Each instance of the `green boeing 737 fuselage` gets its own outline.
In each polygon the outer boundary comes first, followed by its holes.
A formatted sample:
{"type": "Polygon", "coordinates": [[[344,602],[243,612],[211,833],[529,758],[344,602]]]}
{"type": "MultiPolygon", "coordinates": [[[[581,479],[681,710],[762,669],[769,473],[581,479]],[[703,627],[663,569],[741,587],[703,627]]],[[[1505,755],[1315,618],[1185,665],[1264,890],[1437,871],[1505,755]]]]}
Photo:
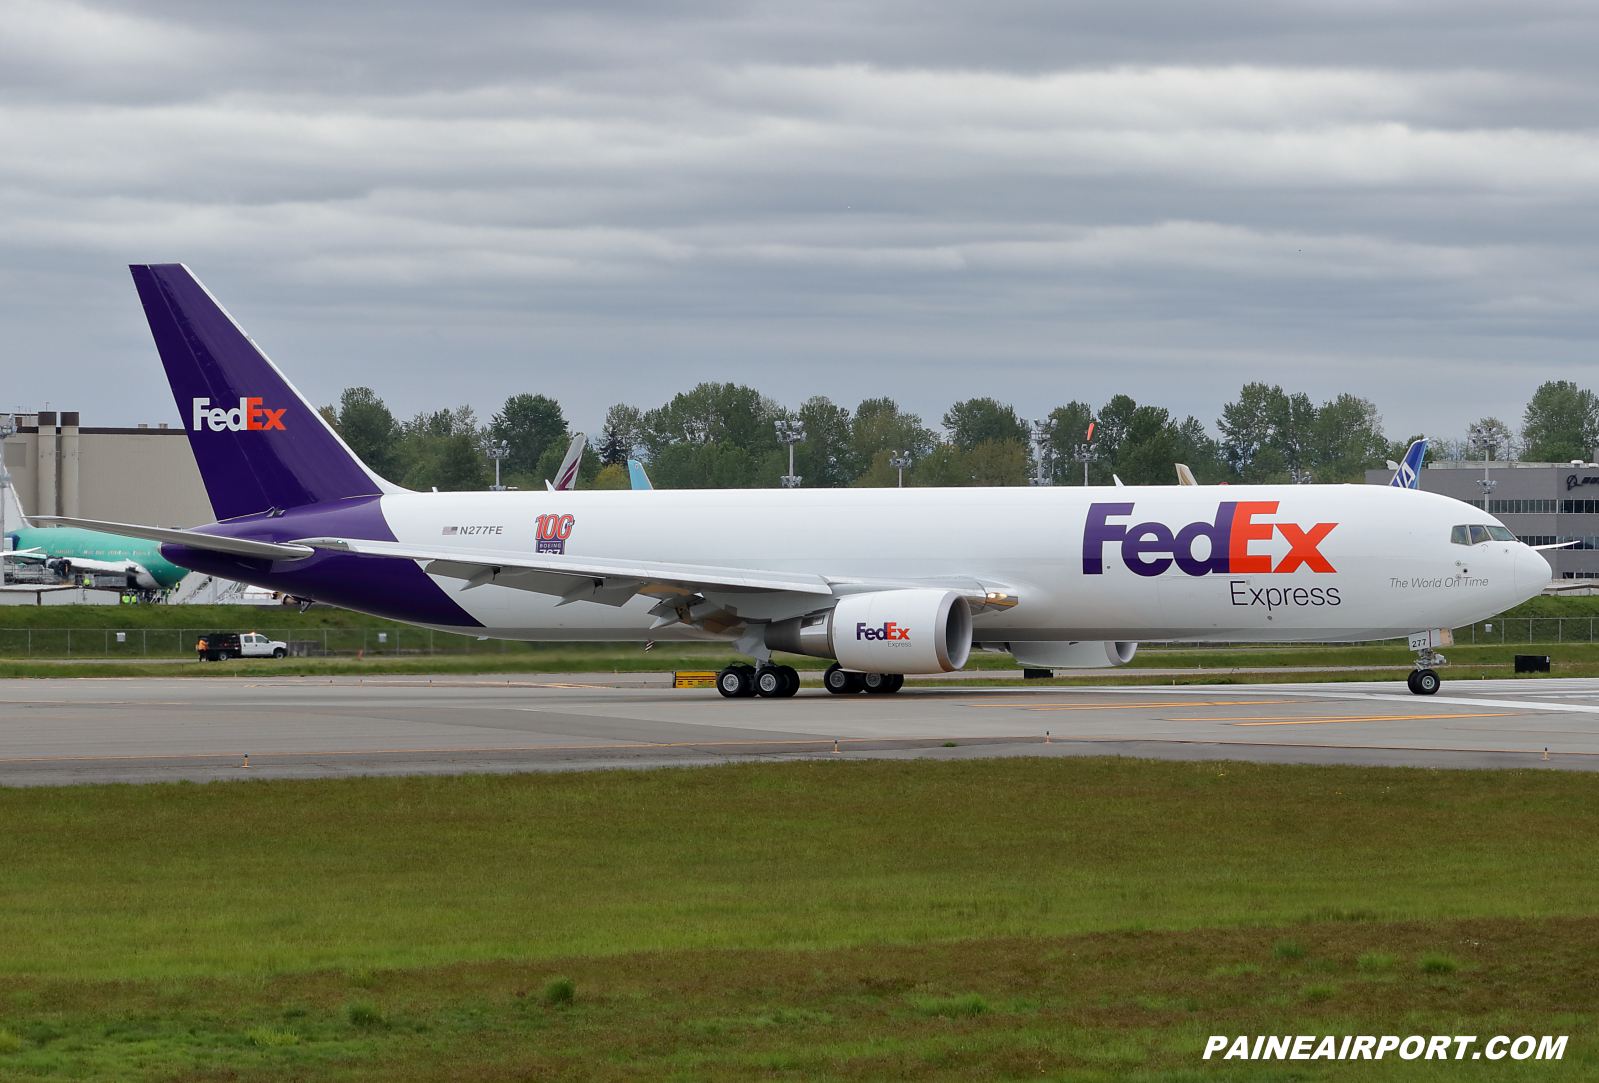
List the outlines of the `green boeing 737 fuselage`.
{"type": "Polygon", "coordinates": [[[6,531],[16,551],[37,550],[50,562],[63,561],[74,569],[102,574],[120,574],[119,564],[124,569],[129,562],[137,564],[149,578],[140,575],[138,585],[146,589],[168,589],[175,586],[188,572],[166,560],[160,553],[157,543],[70,527],[25,527],[6,531]]]}

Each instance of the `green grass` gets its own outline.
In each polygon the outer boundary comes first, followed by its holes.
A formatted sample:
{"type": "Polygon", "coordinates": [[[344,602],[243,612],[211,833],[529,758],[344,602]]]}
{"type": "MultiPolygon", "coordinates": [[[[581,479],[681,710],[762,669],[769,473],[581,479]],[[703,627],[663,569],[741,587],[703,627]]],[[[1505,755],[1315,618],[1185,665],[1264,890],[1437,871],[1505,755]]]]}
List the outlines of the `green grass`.
{"type": "Polygon", "coordinates": [[[7,874],[0,881],[0,973],[101,977],[261,973],[322,968],[391,968],[499,958],[550,958],[661,949],[821,948],[1138,928],[1281,925],[1343,912],[1382,920],[1588,913],[1599,892],[1599,864],[1590,860],[1599,796],[1587,774],[1193,764],[1074,758],[724,766],[715,769],[0,790],[7,874]]]}
{"type": "Polygon", "coordinates": [[[802,763],[587,773],[0,789],[6,875],[0,878],[0,1079],[932,1079],[1287,1078],[1287,1064],[1209,1065],[1198,1058],[1209,1033],[1572,1033],[1565,1061],[1430,1066],[1421,1061],[1295,1067],[1301,1079],[1578,1079],[1597,1071],[1592,976],[1599,964],[1599,864],[1591,860],[1599,803],[1591,775],[1084,759],[802,763]]]}

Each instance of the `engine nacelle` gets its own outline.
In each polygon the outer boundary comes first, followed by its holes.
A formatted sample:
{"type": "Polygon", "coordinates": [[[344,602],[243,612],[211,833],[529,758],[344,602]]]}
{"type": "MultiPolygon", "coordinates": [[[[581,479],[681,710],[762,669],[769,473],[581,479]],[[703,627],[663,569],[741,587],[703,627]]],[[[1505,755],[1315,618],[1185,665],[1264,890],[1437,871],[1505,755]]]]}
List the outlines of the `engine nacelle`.
{"type": "Polygon", "coordinates": [[[837,660],[842,668],[855,672],[911,674],[949,672],[963,668],[972,647],[971,613],[963,596],[953,591],[919,588],[847,595],[829,612],[772,623],[766,626],[765,641],[768,648],[837,660]]]}
{"type": "Polygon", "coordinates": [[[1058,642],[1028,642],[984,643],[983,648],[1010,652],[1024,668],[1053,669],[1098,668],[1124,665],[1132,660],[1138,646],[1136,642],[1097,641],[1058,642]]]}

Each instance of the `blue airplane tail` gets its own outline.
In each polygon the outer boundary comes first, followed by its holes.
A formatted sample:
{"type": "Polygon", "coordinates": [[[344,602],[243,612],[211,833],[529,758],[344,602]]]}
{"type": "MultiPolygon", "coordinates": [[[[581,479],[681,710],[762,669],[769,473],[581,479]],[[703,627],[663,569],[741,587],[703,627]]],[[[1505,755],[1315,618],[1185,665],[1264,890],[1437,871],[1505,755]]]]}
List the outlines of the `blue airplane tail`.
{"type": "Polygon", "coordinates": [[[183,264],[131,265],[132,275],[214,511],[218,520],[399,491],[369,470],[183,264]]]}
{"type": "Polygon", "coordinates": [[[1415,489],[1419,487],[1419,473],[1426,450],[1428,441],[1424,437],[1417,440],[1411,445],[1390,482],[1390,486],[1415,489]]]}
{"type": "Polygon", "coordinates": [[[653,488],[641,463],[634,459],[629,459],[628,464],[630,476],[630,487],[634,490],[648,490],[653,488]]]}

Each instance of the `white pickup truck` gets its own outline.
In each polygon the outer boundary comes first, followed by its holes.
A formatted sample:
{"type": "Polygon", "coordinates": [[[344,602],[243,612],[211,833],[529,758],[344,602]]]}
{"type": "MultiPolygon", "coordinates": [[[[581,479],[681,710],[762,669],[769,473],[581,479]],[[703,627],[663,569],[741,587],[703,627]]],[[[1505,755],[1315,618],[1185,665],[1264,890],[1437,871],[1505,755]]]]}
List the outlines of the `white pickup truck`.
{"type": "Polygon", "coordinates": [[[258,633],[231,633],[217,632],[202,636],[195,647],[200,661],[224,661],[235,658],[249,658],[268,657],[280,659],[287,655],[287,642],[270,639],[258,633]]]}

